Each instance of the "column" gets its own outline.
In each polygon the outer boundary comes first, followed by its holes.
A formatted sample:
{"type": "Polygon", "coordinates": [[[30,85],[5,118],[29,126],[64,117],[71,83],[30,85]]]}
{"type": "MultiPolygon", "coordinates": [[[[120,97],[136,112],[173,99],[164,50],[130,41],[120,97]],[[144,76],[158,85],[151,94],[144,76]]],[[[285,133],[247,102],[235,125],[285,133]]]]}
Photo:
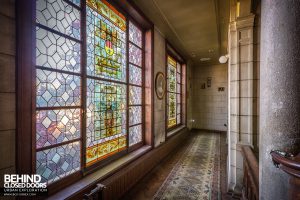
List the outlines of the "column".
{"type": "Polygon", "coordinates": [[[260,78],[261,82],[260,89],[260,149],[259,153],[260,181],[260,200],[288,199],[288,182],[289,176],[282,171],[274,167],[270,155],[270,150],[280,150],[298,154],[300,150],[300,55],[300,1],[290,0],[263,0],[261,14],[262,14],[261,23],[261,69],[260,78]]]}

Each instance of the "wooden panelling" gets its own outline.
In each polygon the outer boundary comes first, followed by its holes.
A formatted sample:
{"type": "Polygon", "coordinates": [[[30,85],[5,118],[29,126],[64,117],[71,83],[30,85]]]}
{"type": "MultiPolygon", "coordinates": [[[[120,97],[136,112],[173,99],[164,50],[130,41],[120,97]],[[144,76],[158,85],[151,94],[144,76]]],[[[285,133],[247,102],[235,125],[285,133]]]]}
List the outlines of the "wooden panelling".
{"type": "Polygon", "coordinates": [[[243,190],[242,195],[243,195],[242,199],[247,200],[258,200],[259,198],[259,169],[258,162],[252,150],[249,146],[242,146],[243,161],[244,169],[243,186],[243,190]]]}
{"type": "Polygon", "coordinates": [[[109,177],[104,180],[95,183],[84,190],[79,192],[75,195],[68,199],[82,199],[85,194],[90,194],[91,190],[95,189],[98,183],[102,184],[106,187],[103,191],[103,199],[107,200],[114,199],[119,199],[133,186],[161,161],[164,158],[183,142],[186,138],[189,133],[186,127],[180,131],[180,133],[173,137],[164,144],[155,149],[154,149],[123,168],[109,177]]]}

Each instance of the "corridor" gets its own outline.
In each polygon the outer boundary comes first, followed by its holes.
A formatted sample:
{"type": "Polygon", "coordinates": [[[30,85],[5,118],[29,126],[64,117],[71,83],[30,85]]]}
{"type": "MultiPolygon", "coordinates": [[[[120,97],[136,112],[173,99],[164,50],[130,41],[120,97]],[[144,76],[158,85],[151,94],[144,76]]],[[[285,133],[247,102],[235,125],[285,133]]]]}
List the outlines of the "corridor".
{"type": "Polygon", "coordinates": [[[230,199],[257,200],[300,200],[300,44],[300,0],[75,0],[0,0],[0,7],[0,187],[0,199],[83,200],[203,200],[225,200],[230,199]]]}
{"type": "Polygon", "coordinates": [[[153,199],[157,200],[164,199],[204,199],[202,200],[209,199],[215,200],[220,199],[231,199],[229,194],[226,194],[226,162],[225,162],[227,154],[226,133],[218,133],[194,130],[190,133],[190,137],[183,142],[183,145],[178,147],[166,158],[148,174],[131,190],[123,197],[120,199],[131,200],[148,200],[153,199]]]}

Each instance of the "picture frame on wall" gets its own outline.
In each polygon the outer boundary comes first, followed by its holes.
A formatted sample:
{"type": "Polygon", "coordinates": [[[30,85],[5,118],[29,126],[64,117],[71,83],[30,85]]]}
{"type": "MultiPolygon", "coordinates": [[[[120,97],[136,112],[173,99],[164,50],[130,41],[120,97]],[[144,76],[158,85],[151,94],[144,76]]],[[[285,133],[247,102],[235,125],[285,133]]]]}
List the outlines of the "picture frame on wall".
{"type": "Polygon", "coordinates": [[[156,94],[158,99],[163,99],[163,98],[165,94],[165,88],[166,86],[164,74],[162,72],[158,72],[156,75],[155,82],[155,88],[156,94]]]}

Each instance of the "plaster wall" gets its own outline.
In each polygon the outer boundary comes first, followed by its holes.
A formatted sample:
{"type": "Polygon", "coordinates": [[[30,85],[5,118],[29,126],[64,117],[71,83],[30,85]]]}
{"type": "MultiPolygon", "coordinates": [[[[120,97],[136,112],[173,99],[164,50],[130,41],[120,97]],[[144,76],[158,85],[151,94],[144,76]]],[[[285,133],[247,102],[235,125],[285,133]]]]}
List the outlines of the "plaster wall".
{"type": "Polygon", "coordinates": [[[192,127],[198,129],[202,129],[223,131],[227,131],[227,127],[223,125],[228,123],[227,116],[228,110],[227,103],[228,87],[227,70],[228,68],[226,64],[220,64],[218,65],[200,66],[193,68],[192,73],[192,78],[191,82],[192,86],[192,110],[193,114],[192,119],[192,127]],[[208,78],[211,78],[211,86],[208,88],[207,81],[208,78]],[[218,91],[219,87],[224,87],[224,91],[218,91]],[[206,88],[201,88],[204,86],[206,88]]]}

